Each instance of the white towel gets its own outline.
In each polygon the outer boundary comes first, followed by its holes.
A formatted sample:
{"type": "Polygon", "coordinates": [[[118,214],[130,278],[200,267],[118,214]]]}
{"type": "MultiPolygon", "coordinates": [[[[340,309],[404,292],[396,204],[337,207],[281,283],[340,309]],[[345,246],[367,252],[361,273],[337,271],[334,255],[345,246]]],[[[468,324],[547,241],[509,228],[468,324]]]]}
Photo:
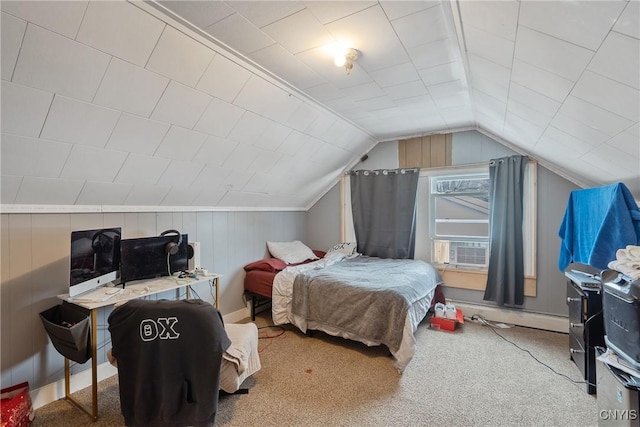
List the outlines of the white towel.
{"type": "Polygon", "coordinates": [[[226,332],[232,343],[228,350],[223,353],[223,357],[220,374],[220,388],[228,393],[232,393],[238,390],[245,379],[261,369],[261,366],[258,349],[258,330],[255,324],[251,323],[245,324],[233,324],[227,323],[225,327],[226,332]]]}
{"type": "Polygon", "coordinates": [[[258,346],[258,337],[256,324],[250,323],[246,324],[225,324],[225,329],[229,338],[233,344],[223,353],[223,358],[236,364],[238,374],[243,374],[247,367],[249,359],[252,353],[258,346]]]}
{"type": "Polygon", "coordinates": [[[627,245],[626,250],[626,255],[629,260],[636,262],[634,261],[640,262],[640,246],[631,245],[627,245]]]}
{"type": "Polygon", "coordinates": [[[612,261],[608,264],[608,268],[615,270],[635,280],[640,279],[640,263],[632,263],[621,261],[612,261]]]}
{"type": "Polygon", "coordinates": [[[618,249],[616,252],[616,257],[617,261],[627,261],[629,260],[626,249],[618,249]]]}

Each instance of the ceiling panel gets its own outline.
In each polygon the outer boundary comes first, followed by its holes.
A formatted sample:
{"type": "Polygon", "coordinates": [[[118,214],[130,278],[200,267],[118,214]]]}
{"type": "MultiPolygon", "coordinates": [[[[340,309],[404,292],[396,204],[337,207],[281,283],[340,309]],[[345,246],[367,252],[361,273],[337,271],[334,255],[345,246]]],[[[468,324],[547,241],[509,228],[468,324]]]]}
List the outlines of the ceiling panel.
{"type": "Polygon", "coordinates": [[[486,31],[469,26],[465,28],[465,36],[466,46],[469,52],[483,58],[502,66],[509,68],[513,60],[514,44],[512,40],[502,38],[486,31]]]}
{"type": "Polygon", "coordinates": [[[222,55],[218,54],[214,57],[195,88],[227,102],[232,102],[250,77],[251,72],[222,55]]]}
{"type": "Polygon", "coordinates": [[[157,184],[162,187],[170,188],[171,186],[176,185],[182,188],[191,186],[200,173],[205,164],[204,162],[194,162],[178,160],[174,158],[159,179],[157,184]]]}
{"type": "Polygon", "coordinates": [[[136,205],[140,206],[151,205],[161,205],[163,200],[171,187],[164,187],[156,185],[151,185],[137,184],[133,186],[128,194],[124,204],[129,205],[136,205]]]}
{"type": "Polygon", "coordinates": [[[404,63],[381,69],[370,73],[371,76],[379,86],[383,88],[416,81],[420,79],[420,74],[416,70],[414,65],[409,61],[404,63]]]}
{"type": "Polygon", "coordinates": [[[204,132],[215,136],[226,137],[244,113],[245,110],[213,97],[211,102],[195,126],[193,130],[204,132]]]}
{"type": "Polygon", "coordinates": [[[2,134],[1,159],[2,170],[3,174],[19,176],[33,176],[54,178],[58,178],[72,147],[71,144],[57,142],[40,139],[4,134],[2,134]]]}
{"type": "Polygon", "coordinates": [[[515,51],[515,57],[523,61],[572,81],[576,81],[593,56],[594,52],[571,43],[558,39],[537,31],[529,29],[525,27],[521,27],[518,32],[515,51]]]}
{"type": "Polygon", "coordinates": [[[521,5],[519,24],[525,27],[533,29],[594,51],[598,49],[602,41],[616,21],[625,6],[625,2],[621,1],[607,2],[591,1],[583,2],[561,1],[523,1],[521,5]]]}
{"type": "Polygon", "coordinates": [[[361,54],[357,61],[364,69],[370,72],[391,66],[407,62],[408,57],[392,26],[380,6],[375,6],[330,23],[325,26],[338,42],[352,48],[359,50],[361,54]]]}
{"type": "Polygon", "coordinates": [[[15,203],[15,200],[19,190],[23,177],[21,176],[14,176],[6,174],[2,176],[2,180],[0,182],[0,203],[5,204],[11,204],[15,203]]]}
{"type": "Polygon", "coordinates": [[[640,2],[634,1],[628,1],[626,5],[625,9],[616,23],[613,29],[618,32],[635,38],[640,40],[640,2]]]}
{"type": "Polygon", "coordinates": [[[437,5],[430,8],[410,14],[392,21],[393,28],[404,46],[408,48],[447,38],[451,32],[440,5],[437,5]]]}
{"type": "MultiPolygon", "coordinates": [[[[518,27],[520,8],[522,2],[513,0],[505,0],[503,1],[464,1],[459,3],[459,7],[462,15],[465,29],[471,27],[488,32],[503,39],[511,41],[515,40],[518,27]]],[[[474,37],[466,36],[464,41],[468,41],[474,37]]]]}
{"type": "Polygon", "coordinates": [[[218,22],[205,28],[205,31],[233,49],[246,55],[252,52],[262,49],[275,43],[267,34],[255,26],[247,19],[238,13],[234,13],[218,22]]]}
{"type": "Polygon", "coordinates": [[[153,119],[192,129],[212,99],[210,95],[201,92],[176,82],[177,81],[171,81],[155,107],[151,116],[153,119]]]}
{"type": "Polygon", "coordinates": [[[115,109],[147,117],[150,115],[168,84],[168,79],[145,69],[123,61],[113,58],[93,100],[94,103],[115,109]]]}
{"type": "Polygon", "coordinates": [[[144,66],[148,60],[162,32],[165,25],[161,22],[153,18],[146,13],[127,2],[116,2],[112,4],[92,1],[88,6],[77,36],[76,40],[102,51],[121,58],[140,66],[144,66]]]}
{"type": "Polygon", "coordinates": [[[233,8],[259,28],[260,28],[293,14],[305,8],[304,5],[298,2],[282,1],[244,1],[233,3],[233,8]]]}
{"type": "Polygon", "coordinates": [[[356,13],[376,5],[377,1],[355,1],[337,2],[309,1],[301,3],[323,24],[327,24],[342,18],[356,13]]]}
{"type": "Polygon", "coordinates": [[[320,46],[326,45],[335,41],[327,29],[314,17],[312,13],[305,9],[288,16],[262,28],[262,30],[289,52],[293,54],[320,46]]]}
{"type": "Polygon", "coordinates": [[[40,136],[47,139],[100,147],[105,146],[119,119],[121,112],[61,96],[56,95],[53,101],[40,136]]]}
{"type": "Polygon", "coordinates": [[[1,61],[1,76],[2,80],[11,80],[20,49],[23,37],[26,30],[27,22],[6,13],[2,12],[0,15],[0,48],[2,52],[1,61]]]}
{"type": "Polygon", "coordinates": [[[428,8],[440,5],[440,1],[436,0],[392,0],[388,1],[381,1],[379,2],[388,18],[392,20],[406,16],[428,8]]]}
{"type": "Polygon", "coordinates": [[[598,130],[609,136],[615,135],[631,126],[633,122],[610,112],[593,104],[587,102],[573,96],[569,96],[560,109],[559,113],[567,116],[594,129],[598,130]]]}
{"type": "Polygon", "coordinates": [[[46,117],[53,99],[53,94],[25,86],[15,84],[2,80],[1,87],[2,96],[0,100],[3,113],[0,119],[0,126],[5,133],[36,137],[40,135],[46,117]]]}
{"type": "Polygon", "coordinates": [[[161,157],[171,158],[176,160],[189,161],[193,160],[207,139],[208,134],[191,130],[172,125],[154,154],[161,157]]]}
{"type": "Polygon", "coordinates": [[[168,26],[165,26],[164,30],[149,59],[145,67],[150,70],[182,83],[188,86],[195,87],[215,54],[210,49],[183,33],[168,26]]]}
{"type": "Polygon", "coordinates": [[[146,119],[138,116],[127,114],[122,114],[117,124],[110,137],[106,147],[110,149],[125,151],[135,153],[152,155],[156,150],[169,129],[170,125],[159,121],[146,119]]]}
{"type": "Polygon", "coordinates": [[[114,179],[127,156],[126,152],[110,150],[87,146],[78,145],[74,145],[67,159],[63,169],[60,175],[63,178],[95,181],[110,182],[114,179]]]}
{"type": "Polygon", "coordinates": [[[640,68],[640,40],[624,35],[618,33],[612,32],[607,37],[589,65],[588,69],[596,73],[603,75],[616,81],[633,87],[639,90],[640,86],[640,75],[637,73],[640,68]]]}
{"type": "Polygon", "coordinates": [[[639,122],[640,72],[638,1],[426,1],[279,1],[59,2],[45,2],[2,2],[2,112],[3,149],[2,203],[20,203],[232,206],[305,208],[335,184],[344,171],[379,141],[471,129],[495,136],[580,185],[624,180],[640,192],[639,122]],[[333,63],[332,42],[339,42],[360,51],[350,73],[333,63]],[[54,160],[28,165],[25,146],[54,160]],[[90,168],[90,160],[104,152],[105,170],[90,168]]]}
{"type": "Polygon", "coordinates": [[[24,37],[12,81],[18,83],[86,101],[91,101],[102,78],[110,60],[110,56],[101,52],[29,23],[24,37]]]}
{"type": "Polygon", "coordinates": [[[640,92],[636,89],[629,87],[589,71],[585,71],[572,92],[575,96],[628,119],[637,122],[640,111],[640,92]]]}
{"type": "Polygon", "coordinates": [[[288,77],[287,82],[298,88],[306,89],[323,83],[323,79],[313,71],[305,64],[298,60],[294,54],[277,44],[272,45],[254,52],[249,55],[251,59],[277,75],[286,73],[288,77]]]}
{"type": "Polygon", "coordinates": [[[55,179],[25,176],[20,185],[20,190],[15,199],[15,203],[20,204],[43,204],[74,205],[85,181],[77,180],[70,180],[58,178],[55,179]]]}
{"type": "Polygon", "coordinates": [[[543,69],[536,64],[531,64],[514,58],[511,74],[511,82],[528,88],[533,91],[562,103],[574,86],[575,82],[543,69]]]}
{"type": "Polygon", "coordinates": [[[8,13],[72,39],[77,33],[87,7],[88,1],[59,2],[47,1],[2,1],[0,5],[1,10],[8,13]]]}
{"type": "Polygon", "coordinates": [[[131,191],[132,185],[109,182],[95,182],[87,181],[83,187],[77,199],[77,205],[123,205],[126,199],[127,194],[131,191]]]}
{"type": "Polygon", "coordinates": [[[219,21],[237,12],[233,8],[222,1],[181,1],[159,1],[158,3],[199,28],[206,28],[219,21]]]}
{"type": "MultiPolygon", "coordinates": [[[[632,159],[640,159],[640,144],[637,142],[640,141],[640,126],[636,123],[635,125],[618,134],[606,142],[606,144],[615,147],[624,152],[630,155],[632,159]]],[[[640,160],[637,165],[640,166],[640,160]]]]}
{"type": "Polygon", "coordinates": [[[115,182],[126,183],[137,185],[139,184],[152,185],[156,184],[170,163],[170,159],[155,157],[134,153],[130,153],[127,158],[115,179],[115,182]]]}

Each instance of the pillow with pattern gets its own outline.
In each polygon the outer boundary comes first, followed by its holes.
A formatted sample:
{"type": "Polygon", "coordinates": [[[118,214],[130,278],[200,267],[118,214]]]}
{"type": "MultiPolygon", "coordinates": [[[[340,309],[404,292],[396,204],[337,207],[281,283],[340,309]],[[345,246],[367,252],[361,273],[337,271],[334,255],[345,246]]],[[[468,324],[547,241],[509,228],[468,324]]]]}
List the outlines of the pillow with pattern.
{"type": "Polygon", "coordinates": [[[337,244],[330,248],[327,252],[327,253],[336,252],[340,252],[346,254],[347,256],[351,256],[357,254],[356,249],[357,251],[357,246],[356,242],[343,242],[338,244],[337,244]]]}

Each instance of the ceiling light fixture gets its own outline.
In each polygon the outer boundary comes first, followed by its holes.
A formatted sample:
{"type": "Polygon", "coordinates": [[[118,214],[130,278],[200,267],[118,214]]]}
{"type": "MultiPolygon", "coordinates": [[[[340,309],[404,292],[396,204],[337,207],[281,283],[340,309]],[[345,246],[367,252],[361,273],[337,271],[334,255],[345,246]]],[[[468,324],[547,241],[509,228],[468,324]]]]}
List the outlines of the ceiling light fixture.
{"type": "Polygon", "coordinates": [[[358,50],[351,48],[347,48],[334,56],[334,62],[336,66],[340,67],[344,67],[348,75],[350,74],[353,67],[353,63],[358,57],[358,50]]]}

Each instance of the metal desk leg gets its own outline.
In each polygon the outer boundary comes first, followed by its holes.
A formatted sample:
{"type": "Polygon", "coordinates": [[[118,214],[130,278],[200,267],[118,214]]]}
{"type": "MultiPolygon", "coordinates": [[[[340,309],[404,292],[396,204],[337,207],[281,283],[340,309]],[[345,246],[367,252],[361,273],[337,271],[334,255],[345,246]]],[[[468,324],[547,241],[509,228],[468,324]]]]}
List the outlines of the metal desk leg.
{"type": "Polygon", "coordinates": [[[92,400],[91,411],[80,402],[73,397],[70,391],[70,366],[69,359],[65,358],[64,362],[65,376],[65,398],[84,412],[91,416],[92,421],[96,421],[98,417],[98,409],[97,390],[98,386],[97,375],[97,310],[93,309],[91,312],[91,329],[90,333],[91,337],[91,352],[92,388],[92,400]]]}
{"type": "Polygon", "coordinates": [[[219,279],[220,278],[216,277],[214,279],[213,277],[212,283],[215,288],[215,305],[216,309],[219,309],[219,279]]]}

